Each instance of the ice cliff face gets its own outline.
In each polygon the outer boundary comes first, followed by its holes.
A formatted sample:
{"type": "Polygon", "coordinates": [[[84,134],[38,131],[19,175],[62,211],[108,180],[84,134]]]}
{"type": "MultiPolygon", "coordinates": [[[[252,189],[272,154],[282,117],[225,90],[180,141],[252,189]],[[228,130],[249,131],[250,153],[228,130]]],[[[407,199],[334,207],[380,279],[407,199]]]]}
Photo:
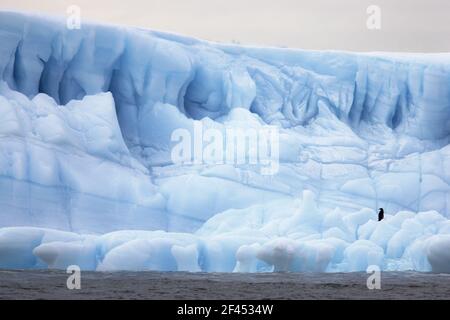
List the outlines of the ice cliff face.
{"type": "Polygon", "coordinates": [[[86,24],[79,30],[68,30],[63,20],[2,12],[0,21],[0,229],[0,267],[62,267],[76,262],[86,269],[110,270],[135,269],[210,271],[257,271],[280,270],[349,271],[364,270],[371,263],[389,270],[448,270],[450,195],[450,54],[410,55],[325,52],[231,46],[146,30],[86,24]],[[179,127],[193,133],[199,124],[216,129],[276,126],[280,131],[279,170],[274,176],[263,176],[256,167],[244,165],[209,164],[175,165],[170,157],[174,144],[170,135],[179,127]],[[377,223],[375,210],[381,207],[388,213],[385,221],[377,223]]]}

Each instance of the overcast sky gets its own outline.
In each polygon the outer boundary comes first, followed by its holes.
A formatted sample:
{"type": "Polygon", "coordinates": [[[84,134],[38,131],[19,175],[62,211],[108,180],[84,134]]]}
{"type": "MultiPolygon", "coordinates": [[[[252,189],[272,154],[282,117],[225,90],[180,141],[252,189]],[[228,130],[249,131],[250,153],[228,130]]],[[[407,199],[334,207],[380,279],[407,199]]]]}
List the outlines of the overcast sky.
{"type": "Polygon", "coordinates": [[[81,8],[82,18],[95,21],[137,26],[174,32],[206,39],[224,42],[236,41],[245,44],[294,47],[308,49],[331,49],[365,51],[383,51],[450,52],[450,0],[217,0],[0,0],[0,8],[50,13],[65,16],[68,5],[77,5],[81,8]],[[368,15],[365,11],[369,5],[378,5],[381,10],[381,30],[369,30],[366,26],[368,15]]]}

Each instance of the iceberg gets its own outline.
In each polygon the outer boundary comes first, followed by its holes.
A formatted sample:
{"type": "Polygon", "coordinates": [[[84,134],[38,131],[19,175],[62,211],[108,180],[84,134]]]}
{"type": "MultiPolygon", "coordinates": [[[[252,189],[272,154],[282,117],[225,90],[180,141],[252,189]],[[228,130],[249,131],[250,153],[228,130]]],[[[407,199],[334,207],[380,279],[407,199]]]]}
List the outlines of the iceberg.
{"type": "Polygon", "coordinates": [[[0,268],[62,268],[76,264],[84,270],[145,270],[205,272],[260,272],[283,271],[349,272],[366,270],[372,264],[389,271],[406,270],[450,272],[450,53],[430,54],[362,53],[254,47],[216,43],[173,34],[128,27],[83,23],[81,29],[67,30],[65,19],[14,12],[0,12],[0,217],[0,268]],[[258,152],[262,146],[237,137],[234,146],[244,152],[241,160],[220,137],[236,132],[277,131],[277,148],[258,152]],[[186,162],[174,162],[174,151],[184,136],[198,137],[200,131],[201,148],[189,144],[186,162]],[[386,218],[378,222],[376,210],[383,207],[386,218]],[[264,173],[268,164],[277,170],[264,173]]]}

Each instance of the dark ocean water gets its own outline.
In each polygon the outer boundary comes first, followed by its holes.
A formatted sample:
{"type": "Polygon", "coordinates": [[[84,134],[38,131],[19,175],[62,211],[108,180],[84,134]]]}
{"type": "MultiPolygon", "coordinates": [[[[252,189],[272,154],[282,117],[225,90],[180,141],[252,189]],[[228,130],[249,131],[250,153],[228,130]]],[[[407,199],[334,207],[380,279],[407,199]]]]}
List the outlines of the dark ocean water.
{"type": "Polygon", "coordinates": [[[450,274],[439,274],[408,272],[382,272],[381,277],[381,290],[368,290],[366,282],[369,275],[365,273],[337,273],[333,274],[315,273],[226,274],[212,273],[118,272],[111,273],[89,272],[81,272],[81,290],[68,290],[66,284],[68,276],[64,271],[42,270],[37,271],[21,270],[0,270],[0,299],[385,299],[450,299],[450,274]]]}

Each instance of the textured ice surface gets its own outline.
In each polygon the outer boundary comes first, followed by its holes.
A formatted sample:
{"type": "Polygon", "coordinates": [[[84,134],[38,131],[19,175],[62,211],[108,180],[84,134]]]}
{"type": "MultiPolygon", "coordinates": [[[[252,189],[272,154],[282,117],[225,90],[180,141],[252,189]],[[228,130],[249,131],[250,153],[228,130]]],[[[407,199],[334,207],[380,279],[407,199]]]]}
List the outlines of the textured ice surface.
{"type": "Polygon", "coordinates": [[[365,54],[244,47],[220,44],[159,32],[121,27],[83,24],[81,30],[67,30],[63,20],[0,11],[0,268],[62,268],[73,263],[90,270],[168,270],[249,272],[260,271],[358,271],[374,263],[386,270],[450,271],[450,186],[450,54],[365,54]],[[258,166],[201,164],[181,165],[171,162],[172,132],[180,127],[192,132],[198,124],[224,132],[226,128],[258,128],[270,125],[280,128],[280,160],[278,173],[272,176],[261,175],[258,166]],[[382,206],[387,213],[385,221],[377,222],[375,210],[382,206]]]}
{"type": "Polygon", "coordinates": [[[0,268],[65,268],[71,265],[78,265],[84,270],[138,270],[230,272],[306,271],[325,272],[362,271],[371,265],[378,265],[384,270],[408,270],[450,272],[450,258],[448,249],[450,244],[450,221],[435,211],[417,213],[402,211],[394,215],[389,215],[378,224],[375,211],[365,209],[349,214],[338,209],[320,214],[312,194],[306,190],[301,200],[276,201],[268,205],[257,205],[244,209],[231,209],[214,216],[195,233],[178,233],[162,231],[140,231],[126,230],[97,235],[89,235],[30,227],[13,227],[0,229],[0,268]]]}

